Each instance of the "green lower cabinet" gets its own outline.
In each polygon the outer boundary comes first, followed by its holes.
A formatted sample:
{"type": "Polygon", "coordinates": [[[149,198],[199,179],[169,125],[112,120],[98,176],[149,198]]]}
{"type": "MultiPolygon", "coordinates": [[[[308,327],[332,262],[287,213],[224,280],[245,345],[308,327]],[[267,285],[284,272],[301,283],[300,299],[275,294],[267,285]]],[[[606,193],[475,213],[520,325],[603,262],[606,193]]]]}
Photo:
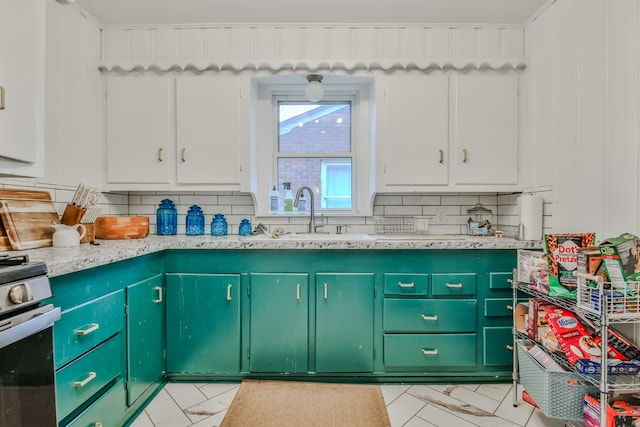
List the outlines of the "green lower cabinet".
{"type": "Polygon", "coordinates": [[[408,370],[428,370],[440,368],[471,367],[476,366],[476,334],[384,334],[384,363],[386,368],[408,370]]]}
{"type": "Polygon", "coordinates": [[[512,364],[513,360],[513,330],[511,326],[498,326],[494,327],[487,327],[483,328],[484,335],[483,346],[484,351],[483,358],[484,365],[489,366],[507,366],[512,364]]]}
{"type": "Polygon", "coordinates": [[[316,278],[316,361],[315,370],[322,373],[335,372],[373,372],[373,367],[375,280],[374,274],[364,273],[317,273],[316,278]]]}
{"type": "Polygon", "coordinates": [[[67,425],[67,427],[95,427],[99,426],[106,427],[117,427],[123,425],[123,420],[125,416],[124,406],[125,402],[125,389],[124,380],[120,380],[110,389],[80,415],[67,425]]]}
{"type": "Polygon", "coordinates": [[[175,274],[166,274],[167,298],[166,302],[167,354],[167,373],[205,373],[238,374],[240,370],[240,274],[191,274],[185,273],[175,274]]]}
{"type": "Polygon", "coordinates": [[[250,324],[249,369],[252,372],[287,373],[308,373],[308,339],[309,321],[308,315],[309,295],[308,289],[309,275],[305,273],[251,273],[249,298],[250,324]]]}
{"type": "Polygon", "coordinates": [[[127,286],[127,366],[128,404],[130,405],[151,386],[163,377],[164,370],[164,338],[163,329],[165,312],[164,291],[164,275],[159,274],[146,280],[127,286]]]}
{"type": "Polygon", "coordinates": [[[65,418],[97,394],[102,388],[115,379],[121,377],[123,372],[122,359],[123,349],[122,336],[118,334],[61,369],[56,374],[56,396],[58,417],[59,421],[65,418]]]}

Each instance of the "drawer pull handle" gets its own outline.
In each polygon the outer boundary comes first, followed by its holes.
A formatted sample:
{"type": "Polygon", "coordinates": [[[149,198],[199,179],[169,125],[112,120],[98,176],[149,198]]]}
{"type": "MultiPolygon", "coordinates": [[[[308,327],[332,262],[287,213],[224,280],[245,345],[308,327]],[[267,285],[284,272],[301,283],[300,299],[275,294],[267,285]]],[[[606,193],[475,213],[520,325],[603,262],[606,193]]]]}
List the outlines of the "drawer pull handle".
{"type": "Polygon", "coordinates": [[[406,283],[398,282],[398,286],[401,288],[413,288],[415,287],[415,283],[414,282],[406,283]]]}
{"type": "Polygon", "coordinates": [[[152,302],[157,303],[159,303],[163,301],[163,292],[162,287],[154,287],[153,289],[158,292],[158,298],[153,300],[152,301],[152,302]]]}
{"type": "Polygon", "coordinates": [[[86,329],[75,329],[74,333],[79,336],[84,336],[89,334],[99,329],[99,324],[97,323],[92,323],[88,325],[87,325],[86,329]]]}
{"type": "Polygon", "coordinates": [[[299,300],[300,300],[300,291],[301,285],[299,284],[297,284],[296,289],[296,299],[299,300]]]}
{"type": "Polygon", "coordinates": [[[509,304],[509,305],[506,306],[507,309],[511,311],[513,311],[513,306],[509,304]]]}
{"type": "Polygon", "coordinates": [[[463,286],[463,284],[461,283],[446,283],[446,287],[451,288],[462,288],[463,286]]]}
{"type": "Polygon", "coordinates": [[[324,299],[327,300],[328,298],[328,284],[326,283],[324,283],[324,299]]]}
{"type": "Polygon", "coordinates": [[[424,355],[437,355],[438,353],[438,349],[429,350],[425,349],[422,349],[423,356],[424,355]]]}
{"type": "Polygon", "coordinates": [[[513,351],[514,347],[511,345],[506,345],[506,347],[509,351],[513,351]]]}
{"type": "Polygon", "coordinates": [[[231,301],[232,299],[231,293],[232,287],[232,285],[230,284],[228,284],[227,289],[227,296],[226,294],[227,301],[231,301]]]}
{"type": "Polygon", "coordinates": [[[438,320],[438,316],[436,315],[430,316],[424,315],[426,314],[421,314],[422,319],[425,320],[429,320],[436,321],[438,320]]]}
{"type": "Polygon", "coordinates": [[[96,372],[89,372],[86,378],[82,381],[75,381],[73,384],[74,387],[83,387],[96,378],[96,372]]]}
{"type": "Polygon", "coordinates": [[[95,422],[93,426],[96,427],[103,427],[103,423],[101,422],[95,422]]]}

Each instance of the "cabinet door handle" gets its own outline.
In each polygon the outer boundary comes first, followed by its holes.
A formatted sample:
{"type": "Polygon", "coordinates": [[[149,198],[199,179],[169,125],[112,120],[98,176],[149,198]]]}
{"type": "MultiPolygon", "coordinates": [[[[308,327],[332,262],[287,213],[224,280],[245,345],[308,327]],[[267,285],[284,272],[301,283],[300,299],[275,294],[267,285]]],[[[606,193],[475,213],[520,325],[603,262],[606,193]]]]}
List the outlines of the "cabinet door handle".
{"type": "Polygon", "coordinates": [[[4,87],[0,86],[0,110],[4,110],[5,108],[5,91],[4,87]]]}
{"type": "Polygon", "coordinates": [[[511,345],[506,345],[506,347],[509,351],[513,351],[514,347],[511,345]]]}
{"type": "Polygon", "coordinates": [[[463,150],[463,163],[466,163],[468,158],[468,152],[466,148],[464,149],[463,150]]]}
{"type": "Polygon", "coordinates": [[[97,323],[91,323],[84,329],[78,329],[74,330],[74,333],[79,336],[85,336],[99,329],[99,324],[97,323]]]}
{"type": "Polygon", "coordinates": [[[414,282],[406,283],[398,282],[398,286],[401,288],[413,288],[415,287],[415,283],[414,282]]]}
{"type": "Polygon", "coordinates": [[[152,288],[158,293],[158,298],[153,300],[151,302],[158,303],[162,302],[163,298],[163,292],[162,287],[158,287],[160,286],[152,288]]]}
{"type": "Polygon", "coordinates": [[[324,283],[324,299],[327,300],[328,298],[328,284],[326,283],[324,283]]]}
{"type": "Polygon", "coordinates": [[[83,387],[96,378],[97,375],[96,372],[89,372],[87,376],[84,380],[80,381],[75,381],[73,384],[74,387],[83,387]]]}
{"type": "Polygon", "coordinates": [[[513,306],[509,304],[506,306],[507,310],[513,311],[513,306]]]}
{"type": "Polygon", "coordinates": [[[463,284],[461,283],[447,283],[444,285],[448,288],[462,288],[463,286],[463,284]]]}
{"type": "Polygon", "coordinates": [[[297,284],[296,289],[296,299],[299,300],[300,300],[300,289],[301,285],[299,284],[297,284]]]}
{"type": "Polygon", "coordinates": [[[103,423],[98,421],[99,422],[95,422],[93,425],[93,427],[103,427],[103,423]]]}
{"type": "Polygon", "coordinates": [[[422,349],[423,356],[424,355],[437,355],[438,353],[438,349],[429,350],[425,349],[422,349]]]}
{"type": "Polygon", "coordinates": [[[227,297],[226,295],[227,301],[231,301],[232,299],[231,293],[232,287],[232,286],[233,285],[229,284],[227,286],[227,297]]]}
{"type": "Polygon", "coordinates": [[[186,152],[186,148],[182,148],[181,151],[181,160],[182,162],[186,162],[185,154],[186,152]]]}
{"type": "Polygon", "coordinates": [[[439,149],[439,162],[437,163],[442,164],[444,161],[444,151],[441,149],[439,149]]]}
{"type": "Polygon", "coordinates": [[[421,314],[421,318],[424,320],[438,321],[438,316],[436,315],[430,316],[423,314],[421,314]]]}
{"type": "Polygon", "coordinates": [[[158,151],[157,158],[158,156],[158,161],[161,162],[163,161],[163,157],[162,156],[163,152],[163,148],[159,148],[158,151]]]}

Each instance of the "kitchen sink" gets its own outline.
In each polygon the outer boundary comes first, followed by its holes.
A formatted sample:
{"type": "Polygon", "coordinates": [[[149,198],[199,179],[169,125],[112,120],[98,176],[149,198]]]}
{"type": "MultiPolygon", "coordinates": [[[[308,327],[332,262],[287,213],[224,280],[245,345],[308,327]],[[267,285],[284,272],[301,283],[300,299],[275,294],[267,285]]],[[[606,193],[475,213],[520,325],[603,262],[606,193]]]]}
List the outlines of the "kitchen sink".
{"type": "Polygon", "coordinates": [[[441,235],[419,234],[379,234],[370,236],[376,240],[419,240],[423,241],[444,240],[464,240],[467,236],[459,235],[441,235]]]}

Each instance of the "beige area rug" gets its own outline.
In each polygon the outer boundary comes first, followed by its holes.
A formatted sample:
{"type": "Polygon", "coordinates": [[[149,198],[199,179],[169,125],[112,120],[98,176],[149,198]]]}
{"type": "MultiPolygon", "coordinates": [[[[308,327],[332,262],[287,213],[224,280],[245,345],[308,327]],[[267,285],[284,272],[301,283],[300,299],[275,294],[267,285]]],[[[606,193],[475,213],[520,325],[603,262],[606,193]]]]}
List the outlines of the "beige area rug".
{"type": "Polygon", "coordinates": [[[238,392],[219,427],[271,426],[278,427],[308,427],[312,426],[333,427],[391,427],[381,390],[378,385],[341,384],[285,381],[243,380],[238,392]]]}

